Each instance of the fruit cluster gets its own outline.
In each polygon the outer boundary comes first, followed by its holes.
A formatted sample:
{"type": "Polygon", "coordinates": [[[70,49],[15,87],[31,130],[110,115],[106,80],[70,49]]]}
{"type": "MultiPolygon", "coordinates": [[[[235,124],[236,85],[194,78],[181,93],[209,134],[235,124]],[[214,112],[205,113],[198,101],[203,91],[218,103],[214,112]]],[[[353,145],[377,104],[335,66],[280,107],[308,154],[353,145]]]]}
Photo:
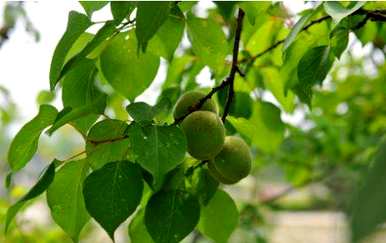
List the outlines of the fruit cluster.
{"type": "Polygon", "coordinates": [[[251,155],[247,144],[241,138],[234,136],[225,136],[225,128],[222,121],[218,115],[217,107],[215,103],[212,99],[207,99],[197,111],[190,113],[190,109],[197,104],[205,97],[204,93],[197,91],[189,91],[180,97],[176,104],[175,109],[173,114],[175,119],[184,118],[181,123],[181,127],[185,134],[187,139],[188,151],[191,156],[197,159],[208,161],[208,168],[212,176],[220,182],[226,184],[234,184],[249,174],[251,167],[251,155]]]}

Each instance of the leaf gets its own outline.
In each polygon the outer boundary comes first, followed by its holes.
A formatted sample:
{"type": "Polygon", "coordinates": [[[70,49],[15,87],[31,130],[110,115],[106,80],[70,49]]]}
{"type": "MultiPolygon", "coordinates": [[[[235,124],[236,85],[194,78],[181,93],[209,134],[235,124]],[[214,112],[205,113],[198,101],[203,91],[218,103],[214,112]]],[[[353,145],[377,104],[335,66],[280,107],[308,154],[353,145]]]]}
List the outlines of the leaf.
{"type": "Polygon", "coordinates": [[[84,197],[87,210],[94,219],[102,226],[112,239],[114,239],[114,232],[118,226],[130,216],[134,212],[141,200],[143,189],[143,182],[140,170],[138,166],[128,161],[119,161],[117,162],[112,162],[93,172],[85,179],[83,191],[84,197]]]}
{"type": "MultiPolygon", "coordinates": [[[[236,91],[229,109],[229,115],[236,117],[241,117],[248,118],[251,116],[253,107],[253,101],[249,94],[246,92],[240,92],[236,91]]],[[[223,109],[223,107],[226,102],[228,91],[228,87],[217,93],[219,101],[222,107],[223,109]]]]}
{"type": "Polygon", "coordinates": [[[156,2],[151,1],[147,2],[137,2],[136,28],[135,32],[138,40],[138,46],[144,53],[146,50],[146,48],[149,41],[163,24],[167,20],[170,10],[171,6],[171,2],[156,2]]]}
{"type": "Polygon", "coordinates": [[[155,114],[153,107],[143,102],[135,102],[137,103],[132,103],[127,106],[126,109],[130,116],[137,122],[145,122],[152,121],[153,118],[155,114]]]}
{"type": "Polygon", "coordinates": [[[331,42],[331,49],[335,56],[339,59],[341,55],[347,47],[349,38],[349,29],[344,27],[335,28],[331,34],[330,38],[331,42]]]}
{"type": "Polygon", "coordinates": [[[98,31],[94,37],[75,55],[74,55],[67,61],[62,70],[60,74],[59,79],[60,79],[66,75],[69,71],[81,63],[86,57],[90,59],[96,58],[95,57],[95,53],[94,53],[98,48],[98,47],[102,46],[102,43],[105,43],[107,39],[111,37],[117,31],[115,27],[115,24],[111,21],[107,21],[104,26],[100,29],[98,31]]]}
{"type": "Polygon", "coordinates": [[[86,210],[83,198],[82,187],[84,179],[88,173],[89,167],[87,161],[85,160],[80,160],[68,162],[61,167],[56,174],[53,182],[49,187],[47,191],[47,203],[51,211],[51,215],[55,222],[76,242],[78,241],[79,235],[83,227],[89,220],[89,216],[86,210]]]}
{"type": "Polygon", "coordinates": [[[116,91],[132,101],[148,87],[156,76],[160,61],[159,58],[149,53],[141,53],[137,55],[137,41],[133,30],[128,32],[118,34],[107,46],[102,53],[100,59],[100,64],[103,75],[116,91]]]}
{"type": "Polygon", "coordinates": [[[318,46],[320,47],[315,47],[307,51],[304,55],[299,62],[297,71],[298,79],[301,85],[305,84],[312,85],[317,84],[321,84],[327,75],[334,61],[334,58],[330,51],[330,46],[318,46]]]}
{"type": "Polygon", "coordinates": [[[198,168],[193,171],[193,173],[189,179],[190,179],[191,186],[192,192],[199,200],[202,205],[207,205],[211,199],[215,194],[219,185],[219,182],[212,177],[209,172],[208,169],[204,168],[198,168]]]}
{"type": "Polygon", "coordinates": [[[226,40],[225,35],[220,26],[211,19],[206,19],[198,18],[192,15],[193,14],[188,14],[187,23],[187,30],[189,39],[192,45],[193,51],[198,58],[212,69],[217,71],[221,70],[224,65],[226,56],[228,52],[228,45],[226,40]]]}
{"type": "Polygon", "coordinates": [[[160,27],[153,37],[149,42],[148,47],[148,51],[163,57],[169,61],[173,59],[174,52],[179,45],[183,36],[185,24],[185,19],[183,14],[180,9],[175,5],[170,11],[168,18],[166,20],[160,27]]]}
{"type": "Polygon", "coordinates": [[[95,99],[91,103],[72,109],[64,109],[62,114],[60,114],[52,126],[48,129],[47,133],[50,135],[58,129],[67,123],[89,115],[92,114],[101,114],[103,113],[106,106],[106,96],[105,94],[101,94],[100,96],[95,99]]]}
{"type": "Polygon", "coordinates": [[[254,108],[251,119],[229,117],[228,119],[230,123],[234,126],[239,133],[249,139],[251,143],[264,152],[269,153],[275,152],[278,147],[281,143],[284,137],[285,127],[280,117],[280,111],[277,107],[270,103],[266,102],[254,102],[254,108]]]}
{"type": "Polygon", "coordinates": [[[151,236],[156,243],[175,243],[179,242],[187,236],[194,229],[198,222],[200,215],[200,209],[198,201],[195,197],[188,193],[174,190],[174,191],[159,192],[153,195],[150,199],[146,207],[145,214],[145,224],[148,231],[151,236]]]}
{"type": "Polygon", "coordinates": [[[109,1],[79,1],[79,2],[82,6],[89,17],[91,17],[93,13],[94,12],[102,8],[109,3],[107,2],[109,1]]]}
{"type": "Polygon", "coordinates": [[[296,38],[298,34],[308,22],[315,12],[315,10],[312,10],[308,11],[299,19],[291,30],[291,31],[285,39],[283,46],[283,54],[289,48],[296,38]]]}
{"type": "Polygon", "coordinates": [[[272,67],[268,67],[266,68],[262,68],[259,70],[263,76],[264,80],[263,78],[264,87],[272,92],[272,93],[280,104],[283,109],[287,112],[292,112],[295,108],[295,97],[293,93],[294,92],[289,91],[285,92],[284,81],[285,83],[285,81],[276,68],[272,67]]]}
{"type": "Polygon", "coordinates": [[[87,28],[92,24],[88,17],[72,10],[69,14],[67,28],[64,34],[61,38],[58,44],[55,49],[51,63],[49,78],[50,80],[50,87],[52,91],[58,82],[63,65],[67,54],[70,49],[82,33],[84,33],[87,28]]]}
{"type": "MultiPolygon", "coordinates": [[[[96,68],[93,60],[84,59],[67,74],[63,80],[62,85],[62,100],[64,107],[69,107],[73,109],[75,108],[84,106],[92,103],[94,100],[103,95],[94,85],[95,81],[96,68]]],[[[91,114],[76,120],[72,122],[74,126],[84,134],[86,133],[90,127],[97,119],[99,115],[91,114]]]]}
{"type": "Polygon", "coordinates": [[[239,214],[236,206],[234,202],[230,196],[225,192],[221,190],[218,190],[207,206],[201,208],[201,212],[200,221],[198,225],[199,231],[206,236],[212,239],[217,243],[224,243],[228,242],[229,237],[236,228],[238,224],[239,220],[239,214]]]}
{"type": "Polygon", "coordinates": [[[386,221],[386,214],[384,209],[386,202],[386,195],[384,191],[386,184],[386,177],[383,175],[386,168],[386,139],[384,138],[381,142],[373,161],[370,165],[368,171],[364,177],[362,185],[358,190],[352,203],[351,228],[353,242],[357,242],[372,232],[380,225],[386,221]]]}
{"type": "Polygon", "coordinates": [[[352,4],[350,8],[346,8],[342,6],[340,2],[336,1],[327,1],[329,2],[324,2],[324,8],[327,14],[331,16],[337,25],[342,19],[353,13],[363,6],[366,2],[356,2],[352,4]]]}
{"type": "Polygon", "coordinates": [[[218,11],[224,19],[224,20],[228,21],[233,17],[234,13],[235,6],[237,2],[231,1],[214,1],[218,9],[218,11]]]}
{"type": "Polygon", "coordinates": [[[125,132],[128,126],[125,122],[119,120],[111,119],[106,119],[95,124],[90,130],[87,136],[86,147],[87,159],[93,169],[98,169],[102,167],[107,163],[113,161],[117,161],[124,160],[127,158],[129,146],[129,140],[130,139],[126,138],[125,132]]]}
{"type": "Polygon", "coordinates": [[[9,226],[13,219],[16,215],[20,208],[22,208],[26,202],[34,198],[35,198],[45,191],[52,182],[54,180],[55,174],[55,161],[53,161],[45,170],[42,174],[39,179],[34,186],[30,189],[26,195],[25,195],[8,209],[6,214],[5,221],[5,234],[8,230],[9,226]]]}
{"type": "Polygon", "coordinates": [[[8,152],[8,162],[10,166],[13,171],[17,171],[24,167],[28,163],[35,153],[37,149],[38,145],[39,138],[44,129],[51,125],[54,122],[58,112],[57,112],[56,108],[50,105],[41,105],[39,109],[37,116],[23,126],[16,135],[11,143],[10,148],[8,152]]]}
{"type": "Polygon", "coordinates": [[[129,230],[130,242],[135,243],[152,243],[154,242],[148,232],[145,225],[144,220],[144,210],[140,209],[132,220],[129,226],[129,230]]]}
{"type": "Polygon", "coordinates": [[[148,125],[143,127],[133,122],[128,131],[128,136],[131,142],[131,148],[136,161],[145,169],[153,175],[155,181],[158,182],[166,173],[170,171],[178,165],[182,163],[186,153],[187,145],[185,136],[181,129],[176,126],[166,126],[148,125]]]}
{"type": "Polygon", "coordinates": [[[132,11],[133,11],[135,7],[132,2],[124,1],[112,1],[110,2],[111,12],[112,13],[114,20],[115,24],[118,24],[122,22],[125,18],[129,16],[132,11]]]}
{"type": "Polygon", "coordinates": [[[270,7],[272,3],[270,2],[258,2],[246,1],[244,2],[240,2],[239,4],[241,9],[242,8],[245,12],[247,18],[250,23],[250,24],[255,25],[256,19],[259,15],[261,15],[270,7]]]}

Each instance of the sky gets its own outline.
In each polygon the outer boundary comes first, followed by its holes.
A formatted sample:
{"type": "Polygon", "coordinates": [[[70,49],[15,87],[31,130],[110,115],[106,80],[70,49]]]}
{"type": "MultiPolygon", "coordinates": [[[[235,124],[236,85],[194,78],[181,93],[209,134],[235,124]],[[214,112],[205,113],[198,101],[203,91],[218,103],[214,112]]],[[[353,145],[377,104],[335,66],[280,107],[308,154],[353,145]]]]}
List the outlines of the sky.
{"type": "MultiPolygon", "coordinates": [[[[49,69],[53,52],[66,27],[68,14],[69,10],[75,10],[80,12],[84,12],[80,4],[76,1],[44,1],[34,2],[30,1],[25,3],[25,9],[30,19],[35,27],[40,33],[40,42],[35,42],[32,36],[25,32],[23,23],[19,21],[9,40],[4,44],[0,50],[0,85],[4,86],[10,91],[10,95],[17,105],[19,113],[19,119],[15,126],[15,131],[24,123],[32,118],[38,112],[38,106],[36,102],[36,97],[39,91],[49,89],[49,69]]],[[[155,101],[155,93],[166,74],[166,69],[163,65],[159,71],[155,81],[152,85],[138,100],[145,101],[151,103],[155,101]]],[[[101,11],[94,13],[93,18],[94,21],[111,19],[111,15],[108,7],[104,7],[101,11]]],[[[292,0],[284,2],[294,13],[304,8],[303,1],[295,1],[292,0]]],[[[198,77],[199,83],[210,84],[210,74],[207,68],[198,77]]],[[[199,3],[198,8],[204,9],[211,6],[212,3],[208,1],[203,1],[199,3]]],[[[58,109],[62,109],[59,98],[53,103],[58,109]]],[[[2,0],[0,4],[2,10],[5,4],[2,0]]]]}

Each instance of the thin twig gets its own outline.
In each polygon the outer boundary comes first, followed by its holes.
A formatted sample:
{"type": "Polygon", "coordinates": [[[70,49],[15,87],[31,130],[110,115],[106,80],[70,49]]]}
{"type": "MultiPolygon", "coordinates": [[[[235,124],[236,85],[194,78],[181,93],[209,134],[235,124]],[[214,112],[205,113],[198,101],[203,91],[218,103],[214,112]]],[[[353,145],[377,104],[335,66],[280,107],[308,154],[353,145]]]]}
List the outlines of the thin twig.
{"type": "MultiPolygon", "coordinates": [[[[230,73],[227,78],[226,78],[217,86],[213,87],[211,91],[207,95],[200,99],[198,103],[189,108],[188,113],[182,116],[175,119],[173,125],[180,123],[184,118],[193,112],[199,110],[207,100],[211,98],[215,93],[223,89],[228,85],[232,86],[230,89],[233,93],[233,85],[234,79],[236,72],[239,72],[241,76],[241,72],[237,66],[237,62],[239,49],[240,36],[242,25],[242,20],[244,16],[243,10],[239,9],[239,14],[238,14],[236,31],[233,51],[232,64],[231,68],[230,73]]],[[[233,94],[230,95],[232,96],[228,96],[223,116],[223,120],[225,119],[228,113],[229,107],[227,108],[232,100],[233,94]]]]}
{"type": "Polygon", "coordinates": [[[229,86],[226,104],[225,105],[224,112],[222,116],[222,120],[225,121],[230,109],[230,106],[234,97],[234,81],[235,75],[238,70],[238,65],[237,67],[238,60],[238,56],[240,43],[240,39],[241,33],[244,14],[244,11],[241,9],[239,9],[237,20],[237,25],[235,35],[235,39],[233,48],[232,63],[231,69],[230,73],[228,77],[229,86]]]}

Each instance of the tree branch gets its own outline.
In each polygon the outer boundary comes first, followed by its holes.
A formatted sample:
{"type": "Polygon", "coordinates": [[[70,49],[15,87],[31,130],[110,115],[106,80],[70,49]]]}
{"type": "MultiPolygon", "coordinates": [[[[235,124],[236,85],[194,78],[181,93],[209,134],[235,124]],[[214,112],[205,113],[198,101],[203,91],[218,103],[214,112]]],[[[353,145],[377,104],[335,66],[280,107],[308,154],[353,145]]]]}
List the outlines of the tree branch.
{"type": "Polygon", "coordinates": [[[233,85],[236,72],[243,76],[243,74],[238,67],[237,64],[238,55],[240,42],[240,38],[242,27],[242,22],[244,15],[244,11],[240,8],[238,13],[236,30],[233,50],[232,63],[230,73],[227,78],[226,78],[217,86],[213,87],[211,91],[207,95],[200,99],[198,103],[189,108],[189,112],[186,115],[176,118],[173,125],[180,123],[187,116],[193,112],[199,110],[207,100],[211,98],[215,93],[223,89],[229,85],[230,87],[222,118],[224,122],[226,117],[229,112],[229,108],[233,98],[234,92],[233,85]]]}
{"type": "Polygon", "coordinates": [[[229,74],[227,82],[229,82],[229,87],[226,104],[225,103],[224,112],[222,118],[223,122],[226,122],[225,121],[230,109],[230,106],[234,97],[234,79],[236,74],[239,70],[237,65],[238,63],[238,56],[240,43],[240,39],[242,28],[242,24],[244,15],[244,11],[241,9],[239,9],[237,21],[237,25],[236,29],[235,38],[233,49],[232,64],[230,74],[229,74]]]}

